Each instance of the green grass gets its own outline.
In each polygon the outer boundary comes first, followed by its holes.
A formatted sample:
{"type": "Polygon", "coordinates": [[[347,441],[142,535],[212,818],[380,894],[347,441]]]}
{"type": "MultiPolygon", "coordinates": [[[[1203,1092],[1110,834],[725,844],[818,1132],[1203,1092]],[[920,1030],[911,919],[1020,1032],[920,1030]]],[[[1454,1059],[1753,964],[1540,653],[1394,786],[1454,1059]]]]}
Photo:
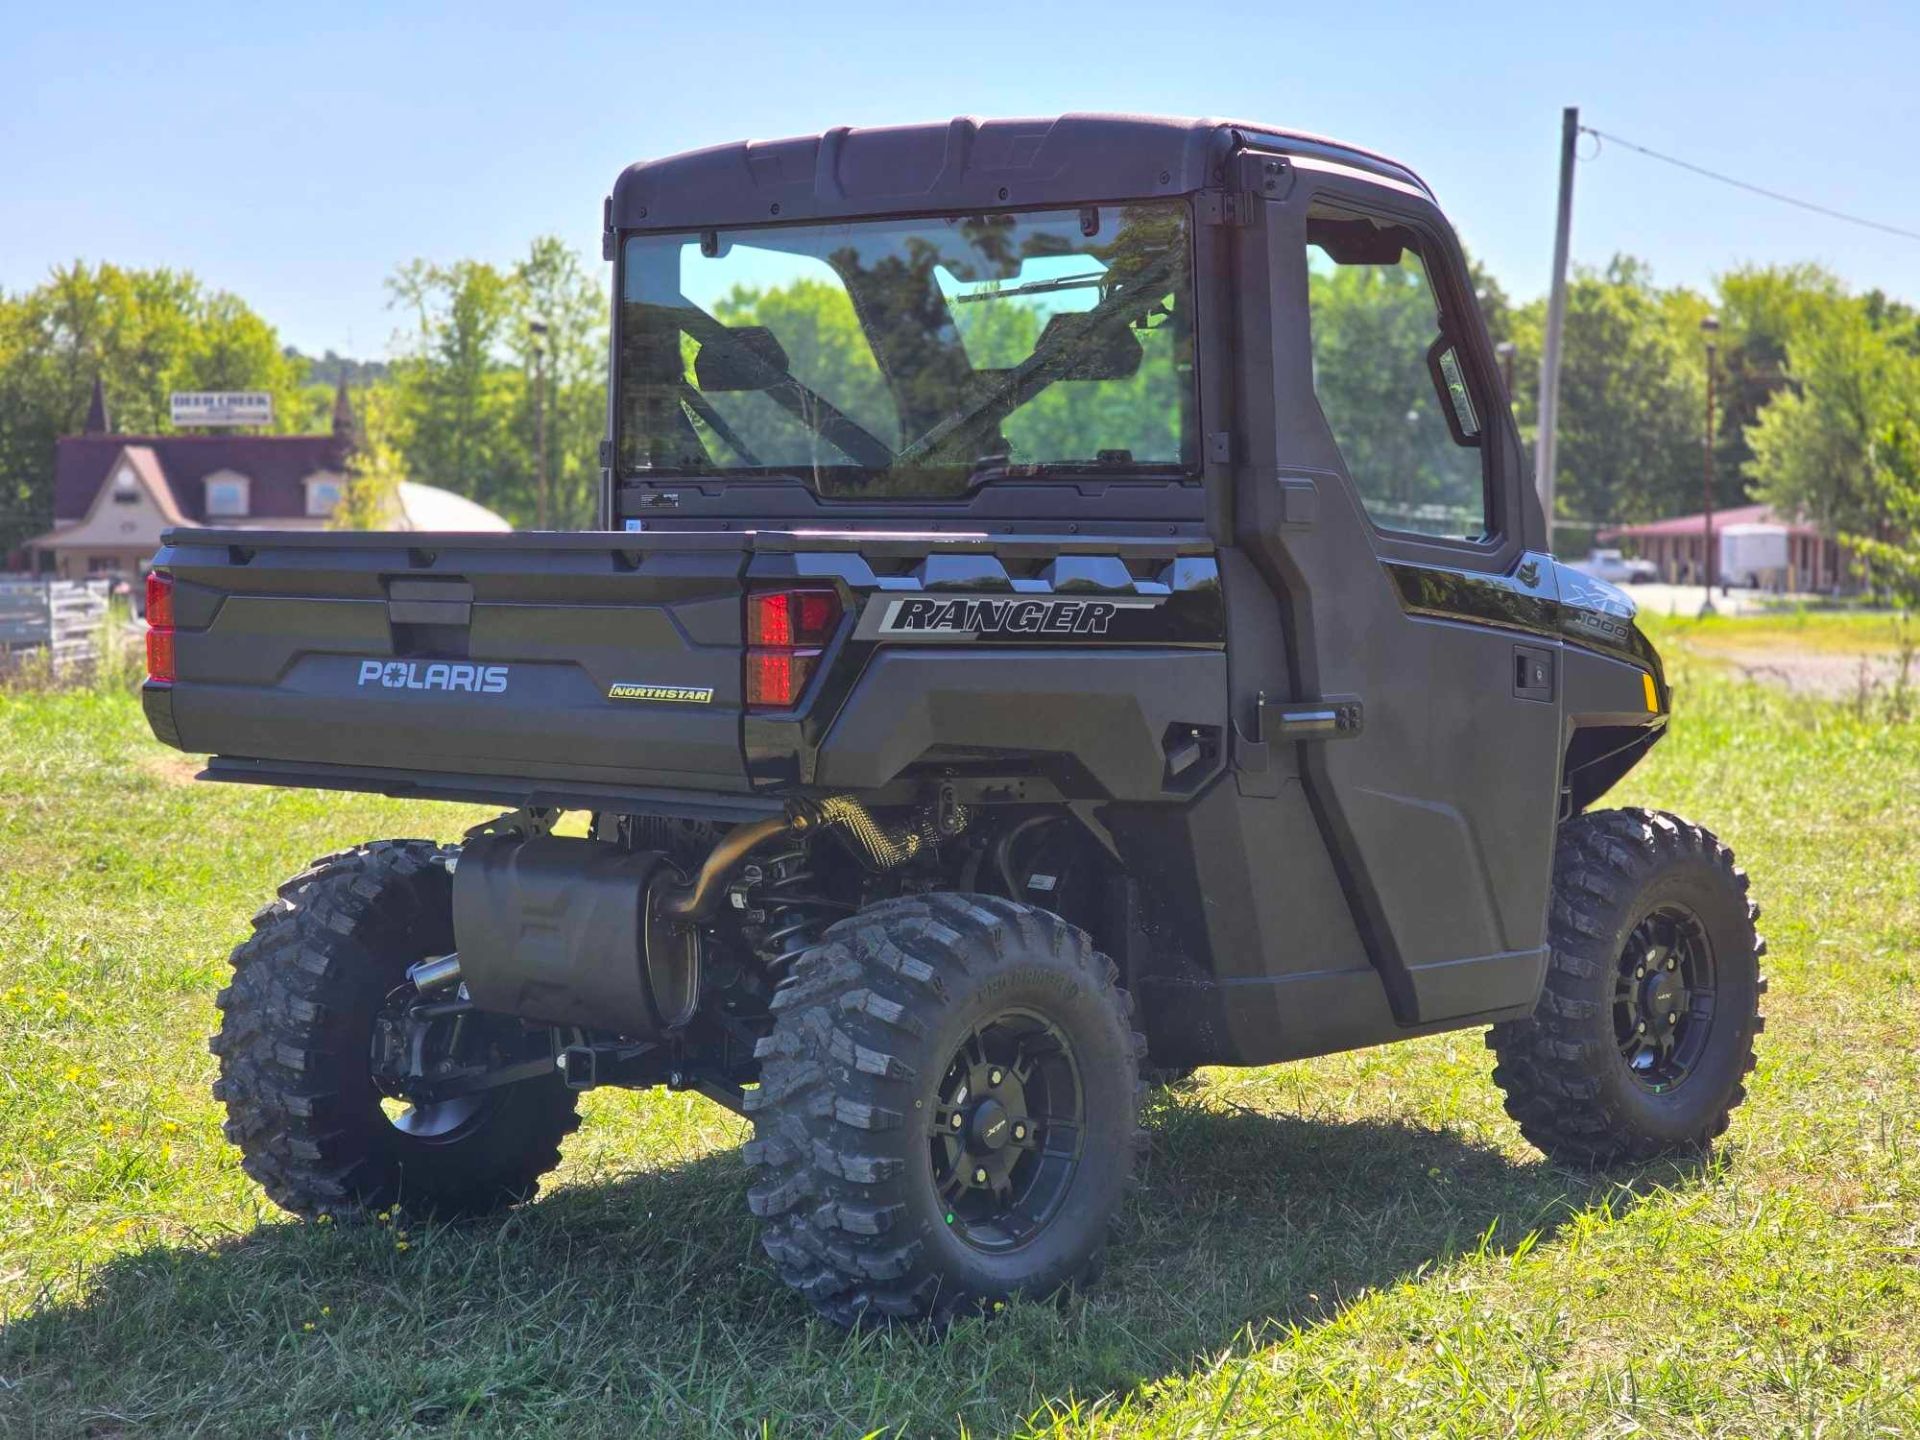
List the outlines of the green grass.
{"type": "Polygon", "coordinates": [[[1061,1305],[1019,1305],[932,1343],[907,1332],[849,1337],[810,1319],[761,1258],[745,1211],[740,1122],[692,1096],[596,1094],[557,1181],[539,1202],[499,1221],[456,1229],[302,1226],[266,1207],[221,1139],[205,1043],[226,952],[275,883],[315,855],[373,835],[455,835],[478,812],[373,799],[188,784],[191,765],[150,742],[131,699],[103,694],[0,696],[0,1435],[467,1435],[1019,1435],[1898,1435],[1920,1431],[1920,984],[1920,726],[1892,727],[1681,668],[1674,733],[1617,796],[1695,814],[1738,849],[1764,905],[1773,986],[1752,1097],[1713,1160],[1592,1177],[1547,1165],[1500,1112],[1477,1031],[1256,1072],[1215,1071],[1154,1105],[1149,1182],[1119,1220],[1105,1278],[1061,1305]]]}
{"type": "Polygon", "coordinates": [[[1912,616],[1890,611],[1826,611],[1783,609],[1750,615],[1667,615],[1654,611],[1643,612],[1642,622],[1661,644],[1673,640],[1706,654],[1729,648],[1748,650],[1777,647],[1826,654],[1892,654],[1920,639],[1920,629],[1912,616]]]}

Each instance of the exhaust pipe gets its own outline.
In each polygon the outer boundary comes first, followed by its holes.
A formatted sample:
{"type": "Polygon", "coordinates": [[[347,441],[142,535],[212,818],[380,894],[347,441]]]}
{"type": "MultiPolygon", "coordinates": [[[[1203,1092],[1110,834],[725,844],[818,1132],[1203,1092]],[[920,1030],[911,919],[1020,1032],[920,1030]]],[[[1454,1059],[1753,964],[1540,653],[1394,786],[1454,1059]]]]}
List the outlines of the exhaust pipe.
{"type": "Polygon", "coordinates": [[[748,852],[769,840],[802,831],[812,823],[799,811],[788,814],[737,826],[723,837],[709,854],[692,881],[684,886],[673,886],[662,894],[658,912],[669,921],[685,924],[697,923],[710,917],[716,908],[724,883],[748,852]]]}
{"type": "Polygon", "coordinates": [[[446,955],[420,961],[409,967],[407,977],[414,985],[418,993],[423,996],[458,984],[462,977],[460,954],[456,951],[446,955]]]}
{"type": "MultiPolygon", "coordinates": [[[[892,870],[906,863],[939,837],[938,826],[931,820],[889,828],[874,818],[861,801],[849,796],[831,796],[818,801],[793,802],[785,815],[735,827],[714,847],[690,883],[664,891],[659,905],[660,916],[676,923],[693,924],[709,919],[716,908],[725,883],[750,851],[772,839],[803,834],[816,829],[842,828],[855,840],[877,870],[892,870]]],[[[964,807],[952,808],[952,833],[958,834],[968,819],[964,807]]]]}

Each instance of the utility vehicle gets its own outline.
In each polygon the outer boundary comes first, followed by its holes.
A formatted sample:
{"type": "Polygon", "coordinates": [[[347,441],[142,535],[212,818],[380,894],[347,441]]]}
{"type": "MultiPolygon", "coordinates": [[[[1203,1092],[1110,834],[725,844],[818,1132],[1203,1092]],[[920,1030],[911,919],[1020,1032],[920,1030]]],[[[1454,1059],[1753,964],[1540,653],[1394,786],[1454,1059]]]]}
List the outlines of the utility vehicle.
{"type": "Polygon", "coordinates": [[[1592,808],[1664,733],[1670,691],[1626,595],[1554,561],[1459,245],[1426,185],[1409,168],[1358,148],[1254,125],[1081,115],[869,129],[695,151],[626,169],[603,208],[615,302],[600,530],[506,535],[172,530],[155,562],[147,717],[163,741],[209,757],[205,779],[489,803],[504,812],[459,840],[382,839],[315,861],[258,914],[221,998],[218,1091],[248,1172],[293,1213],[478,1212],[529,1198],[595,1085],[691,1088],[752,1119],[750,1204],[780,1275],[832,1319],[945,1316],[1086,1276],[1139,1159],[1147,1082],[1203,1065],[1251,1066],[1489,1024],[1510,1114],[1548,1155],[1586,1165],[1709,1143],[1742,1097],[1763,990],[1748,882],[1713,835],[1673,815],[1592,808]]]}

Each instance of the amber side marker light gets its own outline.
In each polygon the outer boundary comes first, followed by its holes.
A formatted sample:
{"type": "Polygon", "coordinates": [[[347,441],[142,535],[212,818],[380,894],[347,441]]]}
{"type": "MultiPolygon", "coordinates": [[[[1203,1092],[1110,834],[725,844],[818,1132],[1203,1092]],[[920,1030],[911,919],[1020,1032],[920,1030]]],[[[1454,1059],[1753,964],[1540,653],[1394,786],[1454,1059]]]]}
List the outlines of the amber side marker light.
{"type": "Polygon", "coordinates": [[[148,683],[171,684],[176,678],[174,640],[173,578],[169,572],[154,569],[146,575],[146,618],[149,627],[146,640],[148,683]]]}
{"type": "Polygon", "coordinates": [[[745,698],[749,709],[759,711],[791,709],[797,704],[813,674],[825,645],[830,641],[844,613],[838,592],[828,588],[752,591],[746,596],[745,698]]]}
{"type": "Polygon", "coordinates": [[[1659,713],[1659,707],[1656,686],[1651,673],[1643,671],[1642,675],[1646,708],[1649,713],[1659,713]]]}

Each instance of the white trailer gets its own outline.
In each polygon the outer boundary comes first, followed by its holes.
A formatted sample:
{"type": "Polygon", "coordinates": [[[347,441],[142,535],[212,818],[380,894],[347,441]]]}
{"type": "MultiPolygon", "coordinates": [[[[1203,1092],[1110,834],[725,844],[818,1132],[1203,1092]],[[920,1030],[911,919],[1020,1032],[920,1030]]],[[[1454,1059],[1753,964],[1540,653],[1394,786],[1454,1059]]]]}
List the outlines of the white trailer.
{"type": "Polygon", "coordinates": [[[1791,588],[1788,529],[1785,525],[1761,523],[1730,524],[1718,530],[1719,552],[1717,559],[1717,576],[1723,584],[1781,591],[1791,588]]]}

